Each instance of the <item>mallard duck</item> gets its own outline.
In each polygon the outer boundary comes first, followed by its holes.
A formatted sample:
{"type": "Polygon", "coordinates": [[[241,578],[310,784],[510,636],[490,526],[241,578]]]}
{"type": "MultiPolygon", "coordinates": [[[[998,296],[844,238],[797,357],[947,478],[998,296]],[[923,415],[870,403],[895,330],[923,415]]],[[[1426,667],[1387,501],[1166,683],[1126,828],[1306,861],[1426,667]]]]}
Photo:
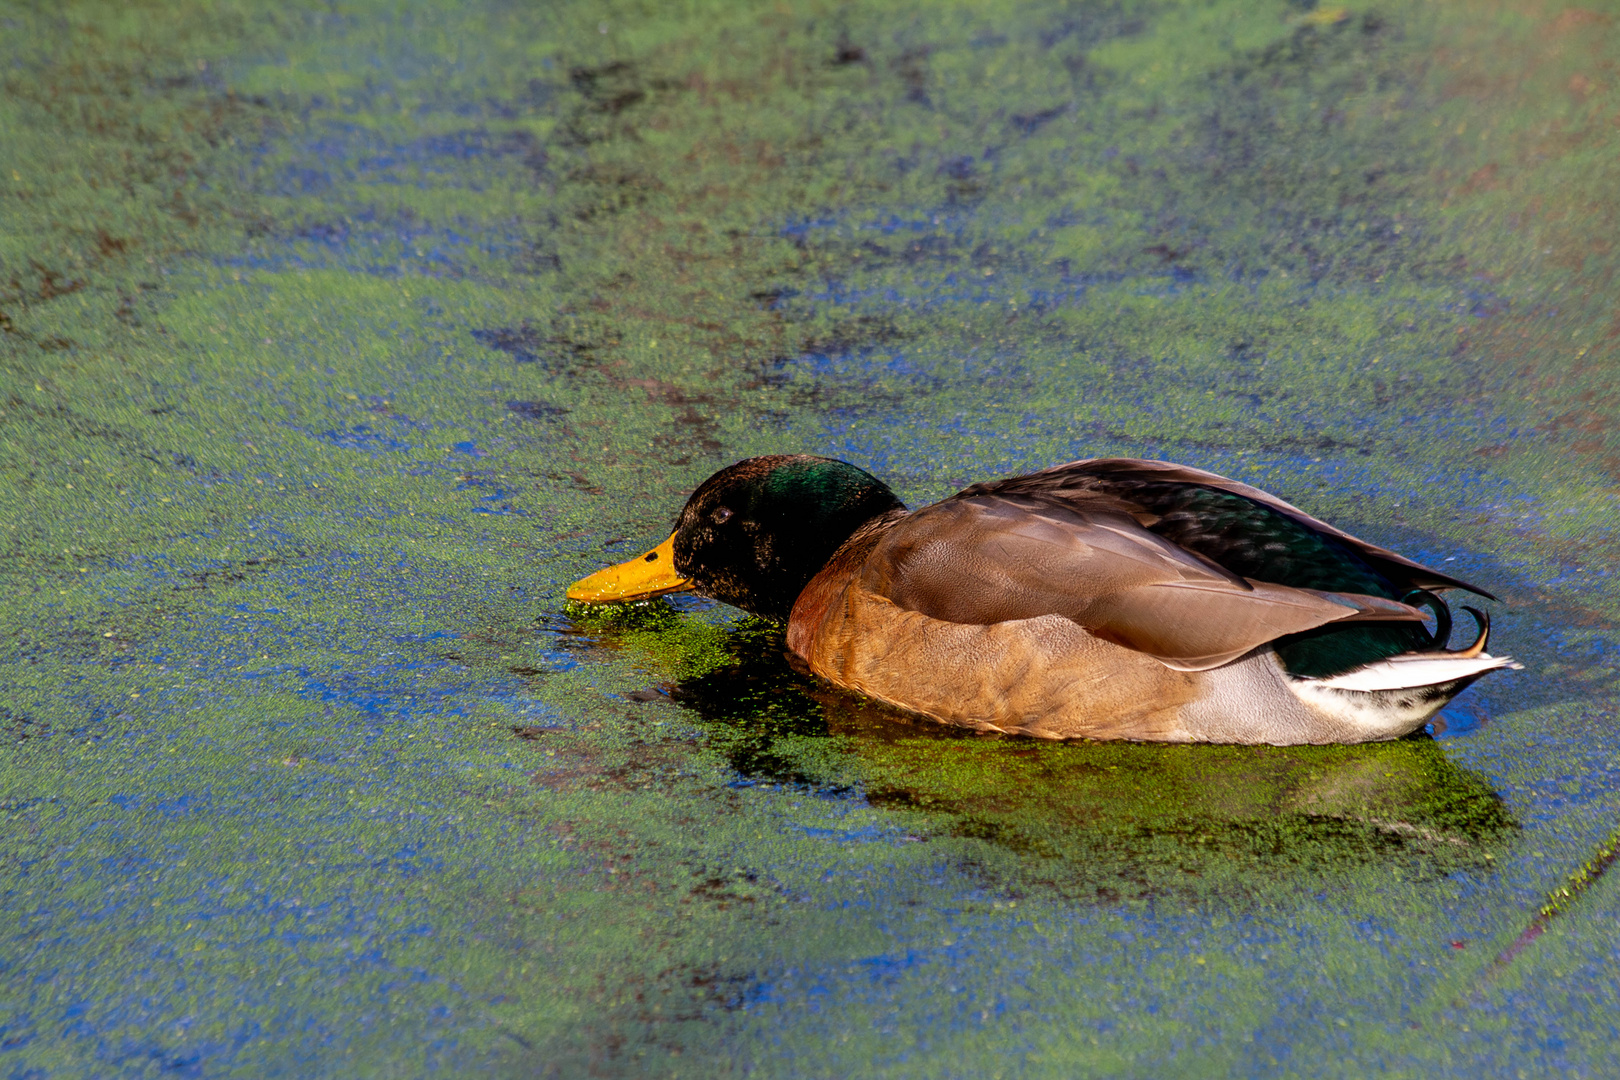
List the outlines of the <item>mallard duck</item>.
{"type": "Polygon", "coordinates": [[[1483,590],[1341,531],[1262,490],[1188,466],[1152,460],[1091,458],[973,487],[909,513],[885,483],[852,464],[818,456],[753,457],[715,473],[690,496],[669,538],[648,552],[574,583],[566,595],[586,604],[636,600],[689,589],[760,616],[785,621],[789,659],[837,686],[950,725],[1040,737],[1287,745],[1381,741],[1410,734],[1480,675],[1517,664],[1485,653],[1490,620],[1473,607],[1477,639],[1461,650],[1447,650],[1452,615],[1437,591],[1456,588],[1495,600],[1483,590]]]}

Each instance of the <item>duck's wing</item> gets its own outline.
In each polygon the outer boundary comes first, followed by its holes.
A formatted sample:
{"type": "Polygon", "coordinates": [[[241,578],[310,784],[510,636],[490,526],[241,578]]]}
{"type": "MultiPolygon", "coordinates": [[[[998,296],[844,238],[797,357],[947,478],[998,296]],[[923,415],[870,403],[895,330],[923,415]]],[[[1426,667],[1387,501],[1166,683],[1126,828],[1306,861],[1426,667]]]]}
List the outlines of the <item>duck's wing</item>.
{"type": "Polygon", "coordinates": [[[1375,596],[1293,588],[1242,577],[1147,530],[1117,499],[1096,492],[1059,500],[1030,495],[967,492],[899,519],[885,531],[856,574],[861,586],[905,608],[948,622],[986,624],[1054,615],[1070,619],[1097,636],[1150,655],[1180,670],[1203,670],[1224,664],[1267,642],[1334,622],[1350,620],[1421,621],[1422,613],[1406,605],[1375,596]]]}
{"type": "Polygon", "coordinates": [[[1459,588],[1493,600],[1497,598],[1485,590],[1338,529],[1262,489],[1186,465],[1147,459],[1100,458],[1079,460],[1023,476],[974,485],[960,494],[964,497],[991,493],[1082,505],[1106,496],[1117,500],[1152,531],[1228,565],[1248,563],[1241,572],[1277,580],[1263,571],[1266,558],[1278,562],[1275,541],[1288,539],[1269,535],[1266,523],[1230,513],[1228,508],[1208,507],[1204,514],[1189,510],[1189,494],[1202,490],[1237,495],[1316,536],[1330,538],[1349,550],[1400,590],[1459,588]],[[1266,554],[1244,550],[1266,546],[1266,554]]]}

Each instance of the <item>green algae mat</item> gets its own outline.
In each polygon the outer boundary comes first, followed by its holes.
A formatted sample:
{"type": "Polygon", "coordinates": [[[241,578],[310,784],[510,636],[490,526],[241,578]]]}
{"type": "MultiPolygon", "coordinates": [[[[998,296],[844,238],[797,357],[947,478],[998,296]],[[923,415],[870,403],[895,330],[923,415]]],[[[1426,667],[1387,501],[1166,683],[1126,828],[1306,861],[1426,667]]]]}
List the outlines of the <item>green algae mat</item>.
{"type": "Polygon", "coordinates": [[[719,3],[0,3],[0,808],[0,1076],[19,1078],[173,1076],[1605,1077],[1620,1074],[1620,775],[1620,466],[1615,167],[1620,147],[1620,10],[1461,0],[1424,5],[1249,2],[719,3]],[[1236,477],[1499,594],[1492,646],[1526,665],[1469,689],[1421,737],[1383,745],[1295,749],[1031,743],[920,727],[795,675],[775,627],[689,597],[610,612],[569,609],[566,583],[656,542],[695,483],[740,456],[793,450],[841,456],[882,476],[913,506],[980,480],[1092,455],[1168,457],[1236,477]]]}

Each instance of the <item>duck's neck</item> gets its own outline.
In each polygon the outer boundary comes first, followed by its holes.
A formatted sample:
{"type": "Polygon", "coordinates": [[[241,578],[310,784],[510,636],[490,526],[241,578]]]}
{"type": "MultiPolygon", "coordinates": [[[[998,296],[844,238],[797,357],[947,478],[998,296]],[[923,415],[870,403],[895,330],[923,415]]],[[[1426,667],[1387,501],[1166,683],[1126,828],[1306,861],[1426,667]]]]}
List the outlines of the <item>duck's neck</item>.
{"type": "Polygon", "coordinates": [[[885,524],[907,513],[903,504],[884,488],[879,498],[876,492],[806,519],[798,517],[772,530],[768,566],[763,566],[760,583],[746,609],[773,619],[787,620],[804,589],[834,563],[844,564],[851,548],[869,549],[870,543],[860,543],[866,537],[876,538],[885,524]]]}
{"type": "Polygon", "coordinates": [[[848,584],[888,529],[908,513],[902,506],[874,517],[863,523],[855,531],[803,588],[792,605],[787,630],[787,645],[790,653],[806,659],[812,654],[814,640],[827,611],[838,602],[848,584]]]}

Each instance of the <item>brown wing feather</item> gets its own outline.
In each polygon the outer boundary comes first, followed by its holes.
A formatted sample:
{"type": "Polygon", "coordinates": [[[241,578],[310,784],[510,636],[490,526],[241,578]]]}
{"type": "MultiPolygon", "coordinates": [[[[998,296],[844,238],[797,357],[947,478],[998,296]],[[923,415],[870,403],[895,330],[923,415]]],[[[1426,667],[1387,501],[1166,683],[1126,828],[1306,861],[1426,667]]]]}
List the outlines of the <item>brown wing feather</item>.
{"type": "Polygon", "coordinates": [[[1390,579],[1409,582],[1413,587],[1429,589],[1456,587],[1493,600],[1498,598],[1485,590],[1356,537],[1321,520],[1266,491],[1194,467],[1151,459],[1100,458],[1079,460],[1020,477],[975,485],[962,492],[963,496],[985,493],[1039,495],[1064,501],[1076,498],[1087,504],[1106,494],[1106,483],[1112,480],[1141,480],[1196,485],[1241,495],[1276,511],[1317,532],[1340,540],[1390,579]]]}
{"type": "Polygon", "coordinates": [[[1099,637],[1141,651],[1181,670],[1202,670],[1223,664],[1270,640],[1352,617],[1420,621],[1422,613],[1392,601],[1349,594],[1328,594],[1242,579],[1151,533],[1107,497],[1057,501],[1011,495],[965,493],[895,521],[878,540],[856,574],[862,587],[902,607],[948,622],[982,625],[1049,615],[1066,616],[1099,637]]]}

